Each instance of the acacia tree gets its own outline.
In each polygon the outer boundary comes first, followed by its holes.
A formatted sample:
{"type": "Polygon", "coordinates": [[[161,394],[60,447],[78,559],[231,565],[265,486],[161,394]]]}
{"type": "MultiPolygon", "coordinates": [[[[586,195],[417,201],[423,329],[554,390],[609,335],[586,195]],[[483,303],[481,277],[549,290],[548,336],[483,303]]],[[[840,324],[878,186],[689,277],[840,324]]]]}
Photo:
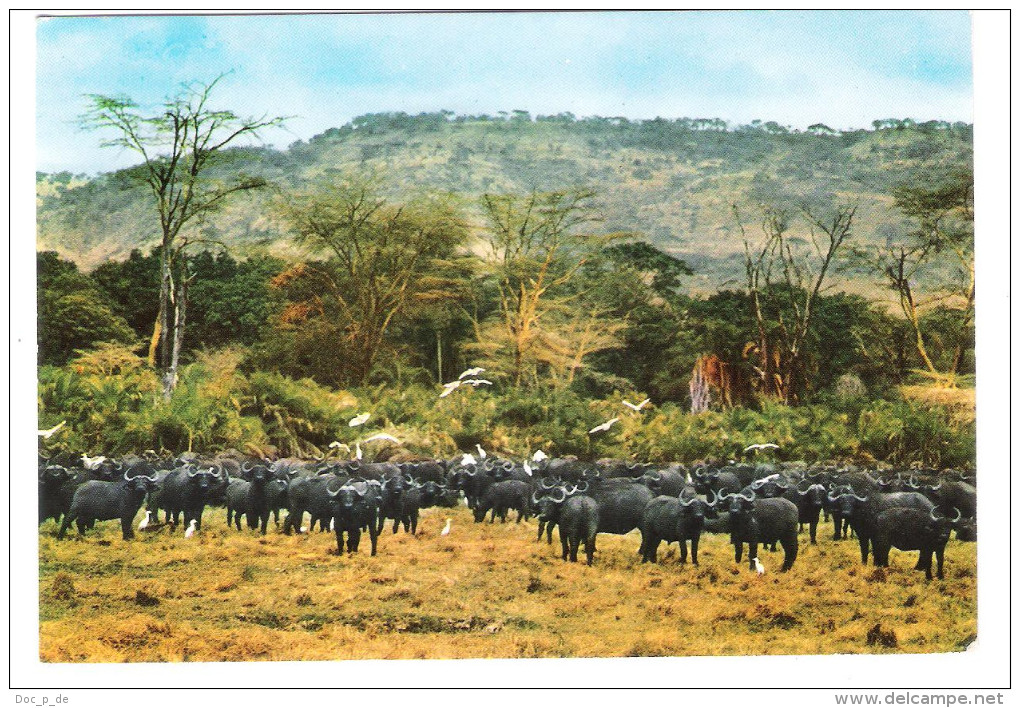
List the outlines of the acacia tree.
{"type": "Polygon", "coordinates": [[[818,298],[829,270],[840,248],[850,235],[856,206],[842,205],[824,217],[805,207],[801,214],[808,224],[812,249],[811,257],[794,250],[789,234],[790,214],[774,207],[764,208],[761,227],[765,238],[753,250],[735,206],[738,225],[744,238],[746,283],[756,325],[756,340],[745,349],[745,355],[755,354],[758,362],[753,368],[758,377],[760,390],[790,403],[798,401],[806,388],[806,349],[818,298]]]}
{"type": "Polygon", "coordinates": [[[935,178],[926,177],[900,186],[894,190],[895,204],[915,225],[900,239],[889,239],[885,245],[857,251],[854,256],[882,275],[885,285],[895,293],[900,307],[913,332],[914,345],[929,377],[943,384],[952,385],[960,371],[966,343],[971,340],[975,310],[973,173],[966,168],[935,178]],[[947,371],[939,371],[928,350],[923,323],[924,313],[941,306],[960,312],[954,352],[947,371]]]}
{"type": "Polygon", "coordinates": [[[484,237],[489,247],[489,262],[498,294],[498,312],[485,323],[476,323],[477,350],[487,355],[491,366],[505,373],[514,387],[536,382],[540,366],[550,367],[569,381],[583,357],[615,340],[600,336],[594,327],[578,320],[597,318],[598,314],[571,308],[583,295],[582,291],[566,292],[564,288],[587,262],[588,258],[616,235],[598,236],[580,231],[581,226],[599,221],[593,205],[594,191],[578,188],[544,193],[483,195],[482,206],[488,225],[484,237]]]}
{"type": "Polygon", "coordinates": [[[422,198],[402,204],[390,204],[379,193],[379,186],[374,179],[358,177],[347,179],[330,179],[281,200],[277,209],[297,239],[312,255],[325,256],[326,260],[299,264],[275,279],[276,286],[285,289],[291,304],[283,313],[290,326],[313,327],[336,363],[337,383],[353,382],[364,383],[372,372],[394,320],[413,304],[431,303],[458,296],[463,271],[449,263],[459,245],[466,239],[466,227],[457,207],[447,198],[422,198]]]}
{"type": "Polygon", "coordinates": [[[266,186],[264,178],[238,174],[227,177],[211,176],[216,154],[242,137],[257,137],[261,129],[282,124],[283,117],[244,118],[229,110],[215,109],[209,105],[211,95],[222,75],[208,83],[192,82],[184,85],[176,95],[165,100],[161,108],[149,113],[128,97],[88,94],[89,109],[82,117],[83,128],[113,131],[115,136],[101,144],[126,148],[139,154],[144,162],[135,172],[146,185],[153,198],[159,218],[161,239],[159,305],[149,348],[149,365],[159,368],[164,399],[169,400],[176,386],[178,366],[187,315],[189,276],[182,254],[187,247],[203,240],[187,228],[221,207],[230,195],[266,186]]]}

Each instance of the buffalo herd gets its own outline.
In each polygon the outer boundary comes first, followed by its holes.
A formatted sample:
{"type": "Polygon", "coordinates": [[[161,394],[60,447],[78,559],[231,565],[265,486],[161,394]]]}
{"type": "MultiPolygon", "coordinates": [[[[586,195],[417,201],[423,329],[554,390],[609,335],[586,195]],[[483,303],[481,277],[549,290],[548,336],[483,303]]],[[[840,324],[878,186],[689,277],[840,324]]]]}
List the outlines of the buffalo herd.
{"type": "Polygon", "coordinates": [[[144,505],[146,528],[187,526],[200,531],[204,515],[225,507],[227,525],[241,531],[242,516],[250,530],[266,535],[270,521],[283,533],[333,531],[339,554],[358,552],[362,533],[368,533],[373,556],[388,521],[392,531],[415,534],[421,509],[468,504],[476,522],[504,522],[512,511],[516,522],[537,517],[539,538],[551,543],[554,528],[558,530],[564,560],[576,561],[582,542],[588,565],[595,561],[597,534],[640,532],[641,561],[655,563],[661,542],[679,543],[680,562],[697,564],[701,533],[729,533],[736,564],[742,561],[745,544],[749,569],[760,569],[758,546],[783,550],[782,572],[794,568],[803,527],[811,544],[816,544],[819,520],[832,518],[834,541],[854,537],[859,544],[862,562],[887,567],[890,548],[920,553],[915,568],[931,579],[934,556],[937,576],[943,578],[944,549],[953,531],[959,541],[976,541],[976,481],[973,474],[955,470],[869,470],[857,467],[790,462],[749,464],[720,461],[659,465],[605,459],[594,462],[539,456],[524,462],[466,455],[452,459],[403,462],[287,458],[271,460],[237,454],[160,456],[150,452],[113,459],[61,452],[39,460],[39,524],[51,518],[60,524],[57,538],[64,538],[72,522],[81,536],[99,521],[119,520],[125,541],[134,538],[134,519],[144,505]]]}

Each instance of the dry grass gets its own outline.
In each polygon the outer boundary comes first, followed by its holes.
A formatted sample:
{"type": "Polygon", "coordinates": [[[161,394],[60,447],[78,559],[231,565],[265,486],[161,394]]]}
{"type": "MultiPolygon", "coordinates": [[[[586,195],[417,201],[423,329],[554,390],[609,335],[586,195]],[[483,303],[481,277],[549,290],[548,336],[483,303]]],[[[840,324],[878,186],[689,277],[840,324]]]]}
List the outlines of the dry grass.
{"type": "Polygon", "coordinates": [[[976,390],[972,388],[953,388],[928,385],[912,385],[899,387],[905,399],[915,401],[930,407],[938,406],[947,409],[955,420],[961,423],[973,423],[976,417],[976,390]]]}
{"type": "MultiPolygon", "coordinates": [[[[221,509],[208,510],[202,534],[190,540],[161,529],[124,543],[115,523],[102,523],[82,540],[57,541],[52,521],[40,530],[40,659],[51,662],[116,662],[645,656],[940,652],[962,650],[976,634],[976,546],[952,541],[947,549],[946,580],[926,582],[923,573],[912,570],[917,554],[893,552],[888,570],[861,566],[856,542],[823,540],[815,547],[804,545],[792,573],[757,576],[735,563],[726,536],[705,536],[699,556],[700,568],[678,565],[675,546],[660,548],[660,566],[641,565],[637,555],[638,535],[599,537],[595,566],[563,563],[558,557],[559,545],[535,542],[536,524],[473,524],[468,509],[426,511],[416,537],[384,532],[377,557],[369,557],[367,537],[358,556],[337,557],[332,534],[260,536],[227,530],[221,509]],[[447,514],[453,517],[453,532],[445,539],[437,535],[447,514]]],[[[762,550],[760,556],[769,571],[779,568],[781,555],[762,550]]]]}

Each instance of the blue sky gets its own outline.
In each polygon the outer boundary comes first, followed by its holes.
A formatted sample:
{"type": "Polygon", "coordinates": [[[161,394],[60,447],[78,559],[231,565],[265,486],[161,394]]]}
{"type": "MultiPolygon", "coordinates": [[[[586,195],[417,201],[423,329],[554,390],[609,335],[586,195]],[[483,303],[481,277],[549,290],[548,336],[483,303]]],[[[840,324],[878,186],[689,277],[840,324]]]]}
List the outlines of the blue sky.
{"type": "Polygon", "coordinates": [[[286,130],[265,134],[266,141],[281,148],[368,112],[453,110],[458,113],[491,113],[521,109],[535,114],[622,115],[633,118],[718,117],[738,123],[772,120],[801,129],[818,121],[837,128],[868,127],[873,119],[891,117],[972,121],[970,18],[966,12],[923,12],[723,11],[717,12],[406,14],[165,17],[161,16],[59,17],[37,20],[37,169],[49,171],[97,172],[135,163],[133,154],[99,146],[100,136],[76,129],[86,93],[125,94],[144,105],[156,105],[186,80],[207,80],[231,70],[217,88],[215,104],[248,115],[290,115],[286,130]]]}

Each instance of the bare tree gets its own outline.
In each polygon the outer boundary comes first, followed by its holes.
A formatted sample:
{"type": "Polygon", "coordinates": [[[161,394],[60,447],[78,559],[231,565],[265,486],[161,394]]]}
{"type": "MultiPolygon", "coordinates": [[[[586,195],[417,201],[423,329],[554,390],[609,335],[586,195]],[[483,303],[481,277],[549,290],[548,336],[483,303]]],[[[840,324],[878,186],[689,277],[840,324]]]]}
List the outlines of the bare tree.
{"type": "Polygon", "coordinates": [[[231,111],[209,107],[210,97],[223,74],[207,84],[192,82],[184,85],[177,95],[165,100],[161,108],[149,113],[128,97],[88,94],[89,109],[82,117],[83,128],[114,131],[117,136],[101,144],[126,148],[139,154],[143,161],[139,174],[153,197],[159,217],[161,234],[161,259],[159,308],[150,343],[149,362],[160,370],[164,399],[169,400],[176,386],[178,365],[185,332],[190,275],[183,254],[186,248],[203,240],[184,228],[221,207],[230,195],[260,188],[267,184],[263,178],[239,174],[229,177],[210,177],[217,153],[242,137],[257,137],[261,129],[282,124],[283,117],[242,118],[231,111]]]}
{"type": "Polygon", "coordinates": [[[593,205],[594,193],[586,188],[544,193],[532,192],[526,195],[483,195],[482,204],[489,225],[485,237],[490,248],[489,261],[493,269],[499,296],[498,320],[476,325],[478,336],[477,350],[491,356],[491,366],[504,371],[514,387],[536,380],[538,366],[558,368],[568,380],[583,356],[603,348],[602,338],[597,337],[590,326],[574,322],[558,333],[553,320],[572,321],[571,305],[584,295],[581,291],[567,292],[565,287],[585,264],[591,253],[616,236],[597,236],[580,230],[581,226],[598,221],[593,205]]]}
{"type": "Polygon", "coordinates": [[[745,355],[755,354],[758,363],[754,367],[761,391],[790,403],[798,401],[806,388],[806,350],[816,303],[828,273],[839,250],[849,236],[857,206],[841,205],[823,217],[806,207],[801,213],[809,228],[811,246],[810,253],[805,254],[795,250],[788,235],[790,216],[786,211],[771,207],[764,208],[761,226],[764,236],[758,247],[752,248],[736,206],[734,212],[744,240],[747,292],[751,299],[757,330],[756,340],[745,349],[745,355]]]}

